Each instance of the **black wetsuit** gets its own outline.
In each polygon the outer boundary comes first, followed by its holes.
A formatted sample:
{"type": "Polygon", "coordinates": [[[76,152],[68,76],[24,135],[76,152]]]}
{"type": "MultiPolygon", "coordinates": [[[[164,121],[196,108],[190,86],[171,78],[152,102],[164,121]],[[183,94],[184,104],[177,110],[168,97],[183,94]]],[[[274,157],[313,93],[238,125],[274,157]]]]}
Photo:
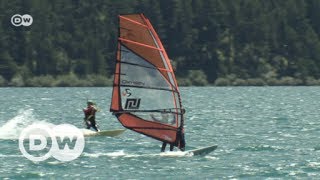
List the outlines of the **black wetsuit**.
{"type": "Polygon", "coordinates": [[[91,105],[89,106],[85,109],[82,111],[84,111],[85,117],[84,119],[86,123],[87,127],[87,129],[90,129],[91,126],[94,130],[99,131],[99,129],[97,127],[95,119],[95,114],[97,110],[94,108],[95,107],[91,105]]]}
{"type": "Polygon", "coordinates": [[[95,131],[99,131],[96,124],[95,117],[96,116],[92,116],[87,119],[86,117],[87,124],[86,122],[87,125],[87,129],[90,129],[91,126],[95,131]],[[88,123],[89,121],[90,123],[91,124],[88,123]]]}
{"type": "MultiPolygon", "coordinates": [[[[163,142],[161,149],[161,152],[164,152],[167,144],[166,142],[163,142]]],[[[173,151],[174,145],[172,144],[170,144],[170,151],[173,151]]]]}

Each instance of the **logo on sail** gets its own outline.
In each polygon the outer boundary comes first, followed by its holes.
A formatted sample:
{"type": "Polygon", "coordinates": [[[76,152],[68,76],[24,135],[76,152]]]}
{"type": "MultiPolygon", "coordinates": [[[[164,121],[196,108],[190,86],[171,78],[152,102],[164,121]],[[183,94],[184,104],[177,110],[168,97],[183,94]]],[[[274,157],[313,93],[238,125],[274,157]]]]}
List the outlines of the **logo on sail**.
{"type": "Polygon", "coordinates": [[[126,90],[122,92],[122,96],[127,96],[128,97],[132,95],[130,94],[132,94],[130,89],[128,88],[126,89],[124,89],[126,90]]]}
{"type": "Polygon", "coordinates": [[[144,86],[145,84],[145,83],[138,81],[131,81],[127,80],[123,80],[122,79],[121,84],[125,85],[140,86],[144,86]]]}
{"type": "Polygon", "coordinates": [[[140,100],[142,99],[139,98],[129,98],[126,100],[125,109],[139,109],[140,104],[140,100]]]}

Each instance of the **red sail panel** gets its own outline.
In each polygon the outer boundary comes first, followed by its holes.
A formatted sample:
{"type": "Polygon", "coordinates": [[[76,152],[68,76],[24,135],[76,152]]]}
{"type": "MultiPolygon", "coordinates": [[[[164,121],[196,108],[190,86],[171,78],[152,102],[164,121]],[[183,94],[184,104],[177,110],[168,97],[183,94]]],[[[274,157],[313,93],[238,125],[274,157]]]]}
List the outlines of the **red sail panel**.
{"type": "Polygon", "coordinates": [[[171,75],[174,82],[175,87],[178,89],[177,80],[176,82],[175,76],[173,72],[173,69],[171,65],[170,60],[163,46],[161,41],[153,27],[148,19],[145,18],[145,20],[147,24],[154,36],[154,39],[155,37],[157,43],[160,48],[161,49],[164,51],[160,52],[163,54],[165,62],[163,63],[167,64],[169,72],[170,72],[170,77],[171,75]]]}
{"type": "Polygon", "coordinates": [[[124,45],[133,51],[141,56],[148,61],[153,64],[157,67],[165,71],[166,72],[161,72],[169,81],[169,77],[167,71],[172,72],[172,69],[166,68],[159,51],[162,53],[166,51],[162,48],[157,47],[157,44],[163,46],[162,45],[156,33],[151,32],[152,24],[148,24],[145,17],[141,14],[136,15],[129,15],[119,16],[120,32],[120,39],[124,45]],[[156,41],[158,38],[159,42],[156,41]]]}
{"type": "Polygon", "coordinates": [[[165,125],[153,122],[147,121],[145,121],[135,116],[128,114],[121,114],[118,118],[120,122],[121,122],[123,126],[145,135],[150,136],[156,139],[167,142],[172,143],[176,142],[176,129],[169,126],[165,126],[165,125]]]}

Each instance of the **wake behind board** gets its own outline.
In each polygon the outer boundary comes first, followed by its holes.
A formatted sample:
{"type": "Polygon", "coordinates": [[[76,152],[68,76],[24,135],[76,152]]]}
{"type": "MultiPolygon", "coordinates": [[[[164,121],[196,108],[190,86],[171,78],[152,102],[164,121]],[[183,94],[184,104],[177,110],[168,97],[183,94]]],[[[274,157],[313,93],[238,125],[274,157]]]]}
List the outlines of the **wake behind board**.
{"type": "Polygon", "coordinates": [[[117,129],[113,130],[106,130],[98,132],[93,131],[89,130],[85,132],[84,131],[84,135],[85,137],[98,136],[107,136],[112,137],[117,136],[121,134],[126,130],[124,129],[117,129]]]}
{"type": "Polygon", "coordinates": [[[192,150],[185,151],[188,153],[192,153],[194,155],[204,155],[208,154],[216,149],[217,149],[218,146],[216,145],[211,145],[213,146],[209,146],[205,147],[192,150]]]}

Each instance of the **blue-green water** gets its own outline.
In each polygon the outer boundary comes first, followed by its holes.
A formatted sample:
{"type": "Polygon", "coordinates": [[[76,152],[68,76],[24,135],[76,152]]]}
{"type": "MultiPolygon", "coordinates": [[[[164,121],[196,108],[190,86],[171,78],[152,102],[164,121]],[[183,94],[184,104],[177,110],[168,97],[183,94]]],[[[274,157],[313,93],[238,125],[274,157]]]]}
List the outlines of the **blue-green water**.
{"type": "Polygon", "coordinates": [[[186,133],[187,149],[215,144],[219,146],[217,150],[205,156],[198,156],[182,155],[178,153],[168,156],[159,153],[161,143],[144,136],[128,130],[123,134],[115,138],[107,137],[96,137],[86,138],[85,150],[80,157],[73,161],[67,162],[61,162],[52,158],[42,162],[35,163],[25,158],[20,152],[17,139],[22,129],[33,123],[39,122],[58,125],[64,123],[70,123],[82,129],[82,109],[85,105],[87,97],[96,101],[102,110],[97,115],[101,129],[108,129],[122,128],[119,122],[108,112],[110,101],[111,88],[0,88],[0,178],[11,179],[33,178],[54,179],[60,178],[67,179],[171,179],[258,179],[273,178],[288,179],[320,179],[320,173],[320,87],[208,87],[202,88],[190,87],[181,89],[183,104],[187,111],[186,116],[186,133]]]}

